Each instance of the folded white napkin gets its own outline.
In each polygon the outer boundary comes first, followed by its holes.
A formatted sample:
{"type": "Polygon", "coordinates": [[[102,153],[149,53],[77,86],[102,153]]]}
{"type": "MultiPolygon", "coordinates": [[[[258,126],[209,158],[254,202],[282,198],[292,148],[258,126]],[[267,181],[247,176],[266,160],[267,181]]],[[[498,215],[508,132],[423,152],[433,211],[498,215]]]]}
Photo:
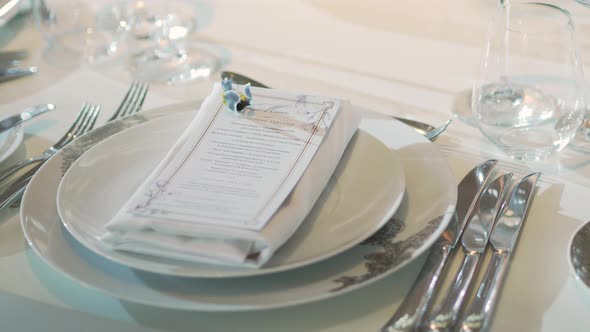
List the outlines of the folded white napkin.
{"type": "MultiPolygon", "coordinates": [[[[291,193],[260,231],[224,226],[191,223],[159,218],[138,216],[128,213],[129,205],[134,203],[132,197],[107,225],[108,234],[102,240],[113,249],[189,261],[248,267],[260,267],[270,259],[275,251],[291,237],[310,211],[323,190],[336,167],[349,141],[357,129],[360,121],[360,114],[349,103],[341,102],[341,107],[313,158],[291,193]]],[[[220,86],[216,86],[209,97],[204,102],[195,118],[171,150],[137,192],[142,192],[161,172],[186,142],[187,138],[197,130],[217,107],[222,91],[220,86]]]]}

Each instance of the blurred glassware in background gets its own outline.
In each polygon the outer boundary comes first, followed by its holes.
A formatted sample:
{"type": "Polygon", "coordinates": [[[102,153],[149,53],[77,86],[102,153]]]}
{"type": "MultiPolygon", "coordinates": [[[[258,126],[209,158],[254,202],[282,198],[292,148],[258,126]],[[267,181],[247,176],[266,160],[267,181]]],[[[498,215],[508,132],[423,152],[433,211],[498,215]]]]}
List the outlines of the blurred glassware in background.
{"type": "Polygon", "coordinates": [[[197,8],[198,2],[186,0],[136,0],[126,3],[127,9],[121,10],[129,13],[131,45],[133,51],[131,57],[131,69],[138,80],[162,82],[169,84],[188,82],[209,77],[213,72],[219,69],[219,58],[207,48],[207,44],[191,38],[199,26],[197,8]]]}
{"type": "Polygon", "coordinates": [[[506,3],[501,5],[491,21],[480,76],[474,85],[472,99],[472,109],[474,118],[482,133],[510,156],[516,159],[538,160],[546,158],[565,147],[575,135],[583,120],[585,106],[583,96],[583,71],[575,46],[573,22],[567,11],[552,4],[534,3],[506,3]]]}
{"type": "Polygon", "coordinates": [[[58,61],[64,64],[97,63],[113,59],[114,56],[122,53],[123,42],[129,30],[128,13],[124,12],[125,6],[114,6],[114,1],[108,0],[34,0],[33,8],[36,25],[47,42],[46,56],[53,62],[58,61]]]}

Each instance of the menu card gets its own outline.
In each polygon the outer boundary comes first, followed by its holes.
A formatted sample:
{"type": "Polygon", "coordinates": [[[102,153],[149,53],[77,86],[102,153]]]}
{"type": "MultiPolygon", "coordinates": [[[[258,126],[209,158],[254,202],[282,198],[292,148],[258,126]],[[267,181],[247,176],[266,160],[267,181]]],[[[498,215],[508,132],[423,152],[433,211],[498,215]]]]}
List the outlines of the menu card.
{"type": "Polygon", "coordinates": [[[303,96],[291,100],[285,96],[266,96],[258,94],[255,105],[239,113],[228,110],[219,98],[215,110],[204,119],[199,119],[206,124],[190,134],[183,146],[143,191],[138,193],[137,199],[127,212],[139,216],[182,220],[195,223],[232,226],[259,231],[268,221],[295,185],[310,162],[338,111],[340,104],[338,100],[303,96]]]}
{"type": "MultiPolygon", "coordinates": [[[[254,97],[250,105],[241,112],[232,111],[224,105],[220,86],[216,86],[193,121],[164,159],[107,226],[111,233],[104,238],[113,248],[199,261],[204,260],[186,251],[186,241],[201,242],[197,247],[200,252],[207,246],[223,253],[207,253],[205,260],[224,264],[223,246],[230,245],[230,252],[239,251],[239,257],[230,258],[232,264],[242,262],[248,257],[265,249],[271,249],[265,259],[294,232],[313,204],[305,204],[304,215],[286,219],[290,225],[279,227],[280,240],[265,241],[264,230],[275,215],[307,169],[341,111],[341,102],[335,98],[301,95],[266,89],[253,89],[254,97]]],[[[323,167],[322,176],[317,183],[323,188],[334,169],[348,141],[358,126],[359,118],[357,114],[354,121],[346,121],[349,128],[344,141],[337,144],[336,159],[331,162],[331,170],[323,167]]],[[[334,151],[325,151],[326,155],[334,160],[334,151]]],[[[313,201],[317,199],[322,190],[315,190],[313,201]]]]}

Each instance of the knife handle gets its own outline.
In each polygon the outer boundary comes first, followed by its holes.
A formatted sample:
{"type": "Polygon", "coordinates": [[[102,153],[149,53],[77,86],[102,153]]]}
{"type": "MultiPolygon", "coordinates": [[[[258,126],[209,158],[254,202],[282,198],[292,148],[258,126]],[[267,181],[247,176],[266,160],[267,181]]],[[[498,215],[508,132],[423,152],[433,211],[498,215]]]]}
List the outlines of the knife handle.
{"type": "Polygon", "coordinates": [[[451,252],[453,248],[451,245],[441,245],[443,246],[434,245],[430,252],[424,265],[412,287],[402,303],[392,317],[380,330],[382,332],[408,332],[413,331],[420,326],[424,316],[432,302],[433,296],[451,252]]]}
{"type": "Polygon", "coordinates": [[[10,68],[0,72],[0,83],[3,82],[35,74],[37,72],[37,68],[35,67],[30,67],[28,68],[10,68]]]}
{"type": "Polygon", "coordinates": [[[480,253],[472,251],[473,252],[466,252],[462,265],[455,277],[455,281],[451,289],[444,299],[439,310],[435,314],[431,316],[428,328],[432,331],[451,331],[457,322],[458,316],[461,310],[469,287],[477,269],[477,265],[480,257],[480,253]]]}
{"type": "Polygon", "coordinates": [[[462,318],[460,325],[460,331],[465,332],[479,332],[486,331],[494,311],[495,306],[508,266],[510,251],[494,251],[492,258],[472,304],[470,308],[462,318]]]}

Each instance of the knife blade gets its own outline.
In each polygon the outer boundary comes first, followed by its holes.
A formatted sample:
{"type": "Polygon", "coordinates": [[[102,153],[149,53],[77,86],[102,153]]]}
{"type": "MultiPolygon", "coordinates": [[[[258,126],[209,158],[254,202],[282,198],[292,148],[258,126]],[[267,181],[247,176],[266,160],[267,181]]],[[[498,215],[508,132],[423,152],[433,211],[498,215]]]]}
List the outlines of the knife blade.
{"type": "Polygon", "coordinates": [[[488,160],[473,168],[461,181],[458,186],[458,195],[455,214],[442,234],[432,247],[425,263],[410,291],[400,306],[388,322],[381,328],[381,332],[409,332],[419,327],[425,314],[428,310],[451,252],[455,246],[458,240],[476,201],[497,163],[497,160],[488,160]]]}
{"type": "Polygon", "coordinates": [[[536,184],[542,173],[532,173],[522,179],[514,188],[490,236],[490,242],[493,248],[493,255],[471,306],[462,318],[460,326],[461,331],[478,332],[487,330],[508,268],[512,253],[516,247],[517,241],[527,214],[536,184]]]}
{"type": "Polygon", "coordinates": [[[428,327],[432,331],[450,331],[456,323],[459,314],[463,307],[465,297],[477,269],[480,256],[483,254],[487,245],[490,232],[499,213],[503,199],[506,194],[509,182],[512,177],[512,173],[508,173],[497,178],[486,187],[477,202],[472,215],[462,235],[461,240],[465,253],[461,267],[455,275],[453,285],[450,291],[446,294],[438,311],[432,315],[428,327]]]}
{"type": "Polygon", "coordinates": [[[29,108],[22,112],[18,114],[11,116],[0,121],[0,133],[1,133],[26,121],[34,117],[52,110],[56,107],[52,104],[41,104],[29,108]]]}

